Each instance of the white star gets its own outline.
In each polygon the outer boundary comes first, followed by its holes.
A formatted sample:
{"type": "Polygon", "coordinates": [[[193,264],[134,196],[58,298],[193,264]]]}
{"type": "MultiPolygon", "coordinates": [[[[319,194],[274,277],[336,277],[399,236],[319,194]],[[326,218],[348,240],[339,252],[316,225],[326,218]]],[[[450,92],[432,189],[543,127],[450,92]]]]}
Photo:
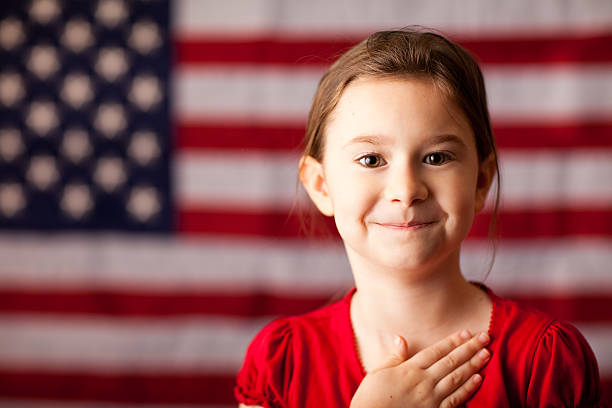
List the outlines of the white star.
{"type": "Polygon", "coordinates": [[[26,121],[27,126],[40,136],[44,136],[59,125],[59,121],[55,105],[51,102],[35,101],[30,106],[27,114],[26,121]]]}
{"type": "Polygon", "coordinates": [[[100,21],[104,25],[111,28],[115,27],[126,18],[128,14],[125,3],[120,0],[100,0],[97,8],[95,14],[96,19],[100,21]]]}
{"type": "Polygon", "coordinates": [[[161,150],[154,133],[150,131],[137,131],[133,135],[127,151],[130,157],[141,166],[145,166],[147,165],[159,157],[161,150]]]}
{"type": "Polygon", "coordinates": [[[116,47],[108,47],[103,49],[99,52],[95,67],[96,72],[109,82],[114,82],[128,70],[128,64],[126,52],[122,48],[116,47]]]}
{"type": "Polygon", "coordinates": [[[60,65],[56,50],[54,47],[46,45],[39,45],[32,48],[27,64],[27,68],[41,80],[46,80],[59,69],[60,65]]]}
{"type": "Polygon", "coordinates": [[[133,188],[127,202],[127,209],[129,214],[138,221],[142,223],[145,223],[149,221],[160,212],[161,205],[159,196],[156,189],[152,187],[139,186],[133,188]]]}
{"type": "Polygon", "coordinates": [[[86,184],[80,183],[73,183],[66,185],[60,203],[61,209],[71,217],[78,220],[83,218],[93,209],[94,203],[90,189],[86,184]]]}
{"type": "Polygon", "coordinates": [[[17,183],[6,183],[4,184],[0,184],[0,213],[8,218],[12,218],[25,207],[26,203],[25,195],[22,186],[17,183]]]}
{"type": "Polygon", "coordinates": [[[30,15],[33,20],[41,24],[46,24],[50,22],[56,18],[60,14],[60,9],[58,3],[54,0],[34,0],[30,8],[30,15]]]}
{"type": "Polygon", "coordinates": [[[162,43],[162,40],[158,26],[155,22],[147,20],[134,22],[128,41],[128,45],[137,51],[142,54],[148,54],[155,49],[160,47],[162,43]]]}
{"type": "Polygon", "coordinates": [[[25,149],[23,141],[20,134],[19,130],[10,128],[6,128],[1,130],[0,131],[0,156],[3,160],[7,162],[11,162],[21,154],[22,154],[25,149]]]}
{"type": "Polygon", "coordinates": [[[99,107],[94,122],[94,127],[107,138],[111,139],[116,137],[118,133],[125,129],[127,122],[125,114],[122,105],[115,103],[105,103],[99,107]]]}
{"type": "Polygon", "coordinates": [[[68,130],[64,133],[62,143],[60,147],[60,152],[73,163],[78,164],[91,155],[93,149],[86,131],[77,128],[68,130]]]}
{"type": "Polygon", "coordinates": [[[52,187],[59,179],[59,173],[54,157],[47,155],[32,156],[26,175],[27,179],[32,185],[40,190],[45,191],[52,187]]]}
{"type": "Polygon", "coordinates": [[[92,83],[89,76],[81,73],[71,73],[66,76],[61,93],[61,98],[74,108],[77,109],[81,108],[84,104],[88,103],[93,97],[92,83]]]}
{"type": "Polygon", "coordinates": [[[74,19],[67,22],[61,39],[62,44],[67,48],[76,53],[78,53],[91,46],[94,42],[91,26],[87,21],[80,19],[74,19]]]}
{"type": "Polygon", "coordinates": [[[96,183],[102,190],[108,193],[111,193],[117,190],[120,186],[124,184],[127,178],[123,162],[120,158],[114,157],[104,157],[99,159],[93,176],[96,183]]]}
{"type": "Polygon", "coordinates": [[[25,89],[21,75],[17,73],[2,73],[0,76],[0,102],[8,107],[12,107],[25,96],[25,89]]]}
{"type": "Polygon", "coordinates": [[[7,50],[11,50],[23,43],[25,39],[25,35],[23,25],[21,21],[14,18],[7,18],[7,19],[0,21],[0,46],[7,50]]]}
{"type": "Polygon", "coordinates": [[[129,100],[143,111],[147,111],[160,102],[162,98],[161,84],[156,77],[152,75],[137,75],[134,79],[128,96],[129,100]]]}

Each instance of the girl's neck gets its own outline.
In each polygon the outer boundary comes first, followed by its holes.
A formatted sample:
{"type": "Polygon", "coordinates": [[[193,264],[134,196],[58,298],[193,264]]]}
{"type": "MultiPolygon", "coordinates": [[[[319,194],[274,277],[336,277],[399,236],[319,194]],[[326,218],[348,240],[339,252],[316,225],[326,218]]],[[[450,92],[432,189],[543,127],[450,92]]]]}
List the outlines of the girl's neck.
{"type": "Polygon", "coordinates": [[[490,300],[485,292],[465,280],[459,268],[458,253],[456,258],[435,267],[425,273],[420,271],[417,279],[408,270],[404,273],[388,273],[352,266],[357,290],[351,302],[351,318],[358,346],[366,370],[372,369],[372,362],[384,357],[385,350],[391,350],[394,335],[402,335],[408,342],[409,347],[413,353],[437,341],[458,330],[465,328],[473,332],[487,330],[491,307],[490,300]]]}

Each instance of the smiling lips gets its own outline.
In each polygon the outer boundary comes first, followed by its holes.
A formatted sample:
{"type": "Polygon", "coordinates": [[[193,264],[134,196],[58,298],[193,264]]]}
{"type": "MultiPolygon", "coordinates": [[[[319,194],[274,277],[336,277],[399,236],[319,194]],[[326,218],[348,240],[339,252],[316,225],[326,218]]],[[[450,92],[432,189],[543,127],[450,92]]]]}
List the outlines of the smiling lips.
{"type": "Polygon", "coordinates": [[[412,221],[407,223],[401,222],[397,223],[393,222],[386,222],[374,223],[386,228],[398,230],[415,230],[426,227],[431,225],[436,221],[412,221]]]}

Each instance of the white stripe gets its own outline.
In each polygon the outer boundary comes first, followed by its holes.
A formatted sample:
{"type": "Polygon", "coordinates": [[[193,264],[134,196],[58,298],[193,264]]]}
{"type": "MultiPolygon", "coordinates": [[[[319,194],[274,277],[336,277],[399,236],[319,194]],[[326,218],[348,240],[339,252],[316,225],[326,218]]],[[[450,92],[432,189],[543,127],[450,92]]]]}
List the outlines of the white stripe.
{"type": "Polygon", "coordinates": [[[264,120],[298,121],[304,122],[318,82],[324,70],[319,68],[294,68],[271,67],[250,69],[234,66],[217,66],[204,68],[185,67],[176,70],[174,81],[174,116],[184,120],[226,117],[233,117],[232,121],[246,118],[264,120]]]}
{"type": "Polygon", "coordinates": [[[352,278],[340,243],[310,243],[294,241],[224,239],[219,236],[195,240],[185,239],[141,238],[117,235],[86,237],[77,234],[56,236],[51,241],[43,236],[10,234],[0,236],[0,287],[102,289],[121,291],[159,291],[163,293],[224,293],[248,293],[252,291],[302,293],[324,293],[349,286],[352,278]]]}
{"type": "Polygon", "coordinates": [[[246,349],[251,339],[270,319],[191,318],[155,319],[113,319],[89,315],[85,318],[63,317],[59,315],[37,315],[15,314],[0,316],[0,367],[6,369],[36,369],[36,371],[94,373],[197,373],[201,374],[234,373],[240,366],[246,349]]]}
{"type": "MultiPolygon", "coordinates": [[[[205,67],[186,67],[179,70],[174,82],[175,115],[182,121],[215,119],[226,118],[229,122],[237,120],[264,121],[290,121],[305,122],[315,90],[323,70],[312,68],[258,67],[209,65],[205,67]]],[[[497,123],[505,121],[536,122],[595,118],[609,119],[612,111],[612,65],[591,65],[575,65],[519,67],[492,66],[484,67],[484,74],[488,93],[489,107],[493,120],[497,123]]]]}
{"type": "MultiPolygon", "coordinates": [[[[171,240],[114,235],[103,237],[86,237],[78,235],[57,235],[51,240],[33,235],[0,234],[0,288],[49,290],[60,289],[174,293],[180,294],[217,293],[281,293],[292,296],[328,295],[349,288],[352,284],[352,278],[343,247],[338,243],[313,243],[255,239],[225,241],[218,236],[197,240],[171,240]]],[[[498,250],[494,267],[486,283],[503,293],[605,293],[612,291],[609,267],[612,263],[612,242],[608,239],[560,239],[502,243],[498,250]]],[[[469,279],[481,280],[485,277],[492,253],[487,242],[469,241],[463,245],[462,269],[469,279]]]]}
{"type": "MultiPolygon", "coordinates": [[[[296,194],[298,156],[288,153],[247,153],[220,151],[201,151],[197,152],[183,152],[178,155],[174,177],[178,199],[183,205],[200,209],[213,208],[239,208],[245,211],[261,209],[290,209],[298,200],[306,202],[304,193],[296,194]]],[[[609,208],[612,204],[612,149],[590,150],[589,149],[554,151],[526,150],[504,150],[500,152],[502,204],[505,209],[552,208],[609,208]]]]}
{"type": "MultiPolygon", "coordinates": [[[[16,315],[12,316],[0,316],[0,369],[37,369],[35,371],[93,373],[165,373],[234,374],[240,367],[248,344],[253,337],[269,319],[254,322],[249,320],[233,321],[226,319],[219,321],[208,319],[166,319],[162,320],[126,319],[105,319],[92,316],[84,319],[57,316],[16,315]]],[[[583,324],[580,328],[593,349],[599,364],[602,376],[612,376],[612,328],[608,325],[593,325],[583,324]]]]}
{"type": "Polygon", "coordinates": [[[176,2],[173,11],[175,27],[180,35],[214,34],[249,35],[265,32],[270,32],[283,36],[288,34],[310,36],[344,33],[360,33],[382,29],[397,28],[412,24],[426,25],[453,32],[499,34],[510,32],[514,35],[528,34],[536,32],[551,32],[566,33],[609,29],[612,24],[612,5],[607,1],[578,1],[544,0],[537,1],[521,0],[509,2],[502,0],[435,0],[418,2],[401,0],[382,0],[375,2],[367,0],[341,1],[313,0],[306,2],[299,0],[181,0],[176,2]]]}
{"type": "Polygon", "coordinates": [[[298,185],[297,170],[299,157],[292,154],[268,152],[258,154],[222,151],[201,151],[197,152],[181,151],[176,156],[174,175],[174,182],[178,200],[183,206],[201,208],[212,207],[228,209],[232,207],[244,209],[246,204],[246,210],[256,211],[258,208],[279,209],[287,210],[295,204],[298,196],[298,185]]]}
{"type": "Polygon", "coordinates": [[[599,118],[609,119],[612,112],[612,65],[590,65],[532,66],[484,66],[483,70],[492,120],[499,124],[506,121],[516,122],[516,120],[537,122],[563,120],[599,118]]]}
{"type": "Polygon", "coordinates": [[[501,242],[495,255],[493,268],[487,278],[489,263],[493,255],[491,243],[484,241],[466,241],[462,247],[461,269],[469,280],[483,281],[501,294],[533,294],[562,296],[576,294],[609,294],[612,290],[608,263],[612,257],[612,241],[608,239],[585,239],[575,240],[567,239],[501,242]]]}

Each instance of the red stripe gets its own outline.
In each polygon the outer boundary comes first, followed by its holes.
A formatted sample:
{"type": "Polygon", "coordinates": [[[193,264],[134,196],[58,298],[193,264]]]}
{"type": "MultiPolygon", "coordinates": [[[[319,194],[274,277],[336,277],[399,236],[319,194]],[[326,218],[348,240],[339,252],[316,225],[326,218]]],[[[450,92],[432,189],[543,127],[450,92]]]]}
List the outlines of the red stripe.
{"type": "MultiPolygon", "coordinates": [[[[332,219],[316,217],[312,220],[308,217],[302,222],[298,214],[289,214],[280,211],[276,212],[270,211],[253,213],[245,212],[231,212],[220,210],[202,210],[195,208],[181,208],[178,213],[178,231],[190,235],[213,235],[218,234],[244,236],[257,236],[291,238],[299,238],[310,237],[318,239],[339,239],[332,219]],[[310,225],[310,231],[305,232],[302,224],[310,225]]],[[[557,238],[575,236],[609,236],[612,229],[612,209],[603,210],[577,209],[568,210],[561,209],[557,210],[536,210],[508,211],[500,213],[498,219],[498,233],[501,238],[512,239],[557,238]]],[[[487,238],[491,214],[480,214],[476,216],[469,238],[487,238]]]]}
{"type": "MultiPolygon", "coordinates": [[[[262,124],[192,123],[179,123],[175,130],[176,140],[176,147],[181,150],[218,149],[236,149],[293,150],[300,152],[299,148],[305,133],[304,124],[285,125],[262,124]]],[[[494,130],[497,144],[499,148],[553,149],[566,148],[607,148],[612,147],[612,122],[604,123],[570,123],[562,125],[513,125],[495,126],[494,130]]]]}
{"type": "Polygon", "coordinates": [[[29,290],[14,290],[2,289],[0,293],[0,313],[26,312],[79,315],[106,315],[122,317],[206,315],[224,315],[248,318],[266,316],[294,315],[313,310],[329,302],[335,296],[331,293],[308,297],[259,293],[237,294],[223,294],[199,291],[197,295],[188,294],[132,292],[88,291],[63,290],[53,291],[29,290]]]}
{"type": "MultiPolygon", "coordinates": [[[[70,291],[35,291],[1,290],[0,295],[0,313],[44,313],[72,315],[110,315],[114,317],[154,317],[200,315],[229,316],[247,318],[301,314],[331,303],[333,299],[338,299],[344,292],[314,295],[309,297],[293,296],[289,293],[282,296],[273,294],[258,293],[248,294],[229,294],[203,293],[196,295],[182,295],[170,293],[158,294],[145,293],[70,291]]],[[[574,322],[612,322],[612,294],[605,294],[555,296],[543,294],[537,296],[507,293],[506,297],[515,299],[526,305],[542,310],[559,319],[574,322]]]]}
{"type": "MultiPolygon", "coordinates": [[[[233,376],[220,376],[190,375],[182,376],[158,375],[152,376],[138,375],[108,376],[85,374],[57,374],[30,372],[0,371],[0,397],[29,400],[84,401],[94,401],[134,403],[215,404],[236,405],[232,389],[236,381],[233,376]]],[[[612,403],[612,378],[601,378],[602,400],[606,407],[612,403]]]]}
{"type": "Polygon", "coordinates": [[[600,295],[575,295],[562,297],[558,296],[535,295],[515,294],[508,294],[507,297],[518,301],[525,305],[532,307],[547,313],[556,318],[561,320],[579,323],[612,322],[612,294],[600,295]]]}
{"type": "MultiPolygon", "coordinates": [[[[328,65],[343,52],[366,36],[356,38],[333,38],[313,40],[291,39],[272,36],[236,40],[207,37],[197,38],[182,38],[174,43],[175,60],[179,64],[197,64],[220,63],[309,65],[328,65]]],[[[483,64],[516,64],[586,62],[593,63],[612,62],[612,35],[607,33],[603,35],[579,37],[554,37],[475,39],[455,39],[476,55],[483,64]]]]}
{"type": "Polygon", "coordinates": [[[111,375],[80,373],[70,374],[36,372],[8,371],[2,370],[0,374],[0,397],[9,398],[38,399],[76,401],[96,401],[134,403],[234,404],[233,391],[235,376],[192,374],[180,375],[156,374],[152,375],[138,374],[125,374],[111,375]]]}

